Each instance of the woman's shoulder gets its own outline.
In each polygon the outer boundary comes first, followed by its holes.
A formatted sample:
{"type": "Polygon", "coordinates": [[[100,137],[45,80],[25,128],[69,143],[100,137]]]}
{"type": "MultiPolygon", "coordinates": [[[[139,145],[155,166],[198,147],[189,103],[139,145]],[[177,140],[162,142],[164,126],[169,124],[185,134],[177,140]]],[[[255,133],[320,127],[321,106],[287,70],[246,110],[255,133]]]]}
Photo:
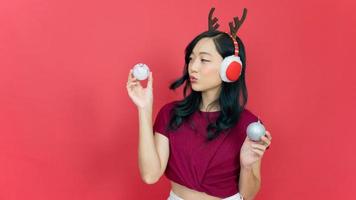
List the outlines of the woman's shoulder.
{"type": "Polygon", "coordinates": [[[175,106],[178,102],[178,100],[174,100],[169,102],[168,102],[162,105],[159,110],[161,112],[170,112],[175,106]]]}
{"type": "Polygon", "coordinates": [[[246,123],[257,122],[259,120],[261,120],[257,114],[252,110],[248,108],[244,108],[244,109],[241,114],[240,120],[242,123],[246,123]]]}
{"type": "Polygon", "coordinates": [[[161,108],[162,109],[168,109],[174,107],[178,102],[178,100],[172,100],[174,101],[170,101],[164,104],[163,105],[161,108]]]}
{"type": "Polygon", "coordinates": [[[242,112],[242,114],[250,117],[257,117],[257,116],[254,111],[249,108],[244,108],[242,112]]]}

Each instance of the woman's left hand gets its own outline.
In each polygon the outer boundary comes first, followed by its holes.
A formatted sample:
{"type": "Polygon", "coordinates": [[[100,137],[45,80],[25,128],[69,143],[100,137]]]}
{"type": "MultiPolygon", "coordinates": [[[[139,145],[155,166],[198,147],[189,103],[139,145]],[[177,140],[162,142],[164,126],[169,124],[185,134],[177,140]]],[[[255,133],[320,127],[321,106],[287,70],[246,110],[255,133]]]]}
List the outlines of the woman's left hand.
{"type": "Polygon", "coordinates": [[[256,162],[261,159],[266,149],[270,146],[272,138],[269,132],[266,129],[266,135],[261,137],[261,140],[257,142],[257,141],[250,140],[246,135],[246,137],[244,142],[241,148],[240,155],[240,165],[247,168],[251,168],[255,162],[256,162]]]}

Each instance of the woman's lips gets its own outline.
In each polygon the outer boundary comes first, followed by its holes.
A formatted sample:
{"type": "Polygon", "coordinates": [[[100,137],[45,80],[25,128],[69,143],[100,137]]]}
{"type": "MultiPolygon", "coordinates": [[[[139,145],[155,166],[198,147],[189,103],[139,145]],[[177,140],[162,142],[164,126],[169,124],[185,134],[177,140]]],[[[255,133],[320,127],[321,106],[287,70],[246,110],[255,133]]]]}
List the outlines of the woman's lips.
{"type": "Polygon", "coordinates": [[[195,77],[190,77],[190,82],[195,83],[197,80],[195,77]]]}

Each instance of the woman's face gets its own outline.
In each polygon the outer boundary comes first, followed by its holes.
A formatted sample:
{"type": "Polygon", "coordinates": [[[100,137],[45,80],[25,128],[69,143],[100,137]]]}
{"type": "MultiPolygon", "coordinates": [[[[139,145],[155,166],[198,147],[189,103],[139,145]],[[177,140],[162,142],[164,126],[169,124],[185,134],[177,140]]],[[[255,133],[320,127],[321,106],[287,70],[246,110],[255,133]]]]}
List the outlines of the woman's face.
{"type": "Polygon", "coordinates": [[[191,82],[191,86],[194,91],[200,91],[204,92],[211,91],[221,88],[222,81],[219,74],[219,70],[221,63],[223,59],[216,49],[214,42],[211,38],[203,38],[198,42],[194,48],[192,53],[190,56],[190,61],[188,65],[188,71],[190,78],[191,82]],[[194,78],[197,80],[192,80],[194,78]]]}

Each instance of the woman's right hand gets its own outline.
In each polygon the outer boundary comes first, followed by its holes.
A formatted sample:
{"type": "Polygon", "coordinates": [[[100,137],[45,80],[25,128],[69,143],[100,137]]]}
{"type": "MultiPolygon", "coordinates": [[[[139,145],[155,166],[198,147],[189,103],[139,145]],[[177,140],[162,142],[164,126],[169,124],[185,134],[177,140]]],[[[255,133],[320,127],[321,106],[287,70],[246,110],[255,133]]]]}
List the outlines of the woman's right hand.
{"type": "Polygon", "coordinates": [[[136,79],[132,74],[132,68],[129,73],[127,85],[127,88],[128,94],[131,99],[137,107],[139,109],[152,109],[153,103],[153,91],[152,84],[153,80],[152,76],[152,72],[151,71],[148,78],[147,87],[143,88],[139,80],[136,79]]]}

